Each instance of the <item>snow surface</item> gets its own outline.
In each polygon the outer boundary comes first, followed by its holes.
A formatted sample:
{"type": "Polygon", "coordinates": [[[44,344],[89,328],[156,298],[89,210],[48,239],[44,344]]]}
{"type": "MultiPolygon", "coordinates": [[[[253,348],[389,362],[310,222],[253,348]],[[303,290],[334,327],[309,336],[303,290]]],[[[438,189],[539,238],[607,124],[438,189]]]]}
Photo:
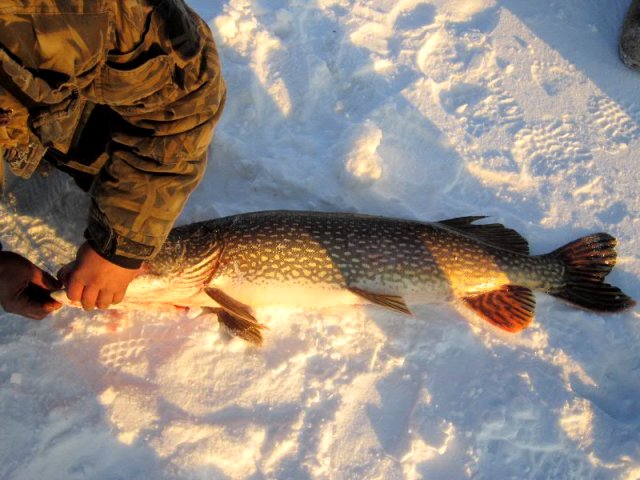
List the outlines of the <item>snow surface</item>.
{"type": "MultiPolygon", "coordinates": [[[[418,307],[413,319],[371,307],[307,311],[276,307],[257,311],[270,328],[263,349],[226,337],[211,320],[149,313],[132,314],[119,323],[107,314],[64,309],[39,324],[6,314],[0,318],[0,478],[16,480],[55,479],[640,479],[640,321],[638,309],[615,315],[600,315],[577,309],[539,294],[536,324],[516,337],[464,317],[449,305],[418,307]]],[[[534,253],[545,252],[586,233],[605,230],[619,238],[619,265],[609,279],[638,300],[640,296],[640,231],[637,150],[640,146],[640,74],[628,71],[617,59],[616,41],[628,0],[317,0],[313,2],[276,0],[195,0],[191,3],[210,23],[218,41],[229,89],[229,104],[212,145],[209,171],[180,219],[181,223],[241,212],[276,208],[351,211],[429,220],[481,214],[515,228],[530,240],[534,253]]],[[[53,271],[72,258],[82,232],[87,200],[64,175],[53,171],[49,178],[10,182],[10,202],[1,206],[0,237],[6,245],[53,271]]]]}

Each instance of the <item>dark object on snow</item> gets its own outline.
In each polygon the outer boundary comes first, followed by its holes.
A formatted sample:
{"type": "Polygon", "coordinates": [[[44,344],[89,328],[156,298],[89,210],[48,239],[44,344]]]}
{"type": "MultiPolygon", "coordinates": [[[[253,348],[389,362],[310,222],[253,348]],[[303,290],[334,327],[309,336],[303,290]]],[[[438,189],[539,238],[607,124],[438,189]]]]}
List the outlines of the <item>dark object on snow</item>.
{"type": "Polygon", "coordinates": [[[640,71],[640,0],[633,0],[625,16],[622,28],[619,44],[619,54],[623,63],[631,69],[640,71]]]}

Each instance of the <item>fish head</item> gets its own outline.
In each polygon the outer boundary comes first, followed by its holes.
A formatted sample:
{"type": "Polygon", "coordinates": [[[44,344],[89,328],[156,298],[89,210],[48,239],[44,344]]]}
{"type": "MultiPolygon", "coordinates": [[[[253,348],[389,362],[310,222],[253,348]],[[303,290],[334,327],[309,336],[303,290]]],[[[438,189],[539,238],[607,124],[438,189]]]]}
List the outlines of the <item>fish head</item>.
{"type": "MultiPolygon", "coordinates": [[[[123,301],[108,308],[116,310],[160,310],[173,311],[177,308],[203,305],[207,302],[193,298],[203,293],[205,300],[209,299],[203,289],[215,273],[223,250],[223,234],[228,220],[221,219],[175,227],[170,233],[162,248],[154,258],[143,264],[138,274],[129,285],[123,301]],[[194,300],[198,304],[193,306],[194,300]]],[[[52,292],[52,297],[64,305],[76,308],[82,308],[81,304],[68,299],[65,289],[52,292]]]]}
{"type": "Polygon", "coordinates": [[[154,258],[145,264],[145,273],[161,276],[169,276],[178,277],[191,274],[196,271],[205,273],[210,276],[215,272],[220,257],[223,251],[224,233],[227,228],[228,220],[224,219],[213,220],[185,225],[173,228],[159,252],[154,258]]]}
{"type": "Polygon", "coordinates": [[[50,293],[50,296],[56,301],[64,306],[75,307],[77,308],[82,306],[79,302],[74,302],[69,299],[66,292],[66,289],[62,288],[64,289],[55,290],[50,293]]]}

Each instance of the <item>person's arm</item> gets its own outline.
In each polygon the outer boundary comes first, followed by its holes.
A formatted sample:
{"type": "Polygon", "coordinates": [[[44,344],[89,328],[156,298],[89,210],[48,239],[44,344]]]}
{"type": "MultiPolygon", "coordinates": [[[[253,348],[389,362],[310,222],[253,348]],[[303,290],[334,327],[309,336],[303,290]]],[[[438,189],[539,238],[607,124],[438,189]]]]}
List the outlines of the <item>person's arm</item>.
{"type": "MultiPolygon", "coordinates": [[[[97,306],[104,308],[123,297],[127,286],[143,262],[151,258],[158,252],[190,195],[204,175],[207,150],[224,104],[226,90],[222,78],[217,52],[209,29],[201,22],[195,32],[188,29],[175,31],[177,22],[170,27],[152,24],[162,20],[162,12],[151,15],[151,25],[145,35],[155,34],[166,55],[156,57],[130,70],[128,64],[117,64],[102,81],[111,80],[111,85],[102,91],[104,103],[109,104],[118,117],[113,126],[112,139],[108,147],[109,159],[92,187],[92,201],[86,234],[88,241],[79,251],[72,269],[65,279],[69,300],[80,301],[87,310],[97,306]],[[146,78],[141,88],[158,88],[143,98],[132,102],[131,73],[139,74],[143,76],[152,72],[158,77],[146,78]],[[162,78],[168,69],[157,65],[171,63],[170,78],[162,78]],[[190,39],[188,35],[196,33],[197,37],[190,39]]],[[[125,58],[137,66],[136,59],[125,58]]],[[[163,12],[175,19],[171,12],[163,12]]]]}

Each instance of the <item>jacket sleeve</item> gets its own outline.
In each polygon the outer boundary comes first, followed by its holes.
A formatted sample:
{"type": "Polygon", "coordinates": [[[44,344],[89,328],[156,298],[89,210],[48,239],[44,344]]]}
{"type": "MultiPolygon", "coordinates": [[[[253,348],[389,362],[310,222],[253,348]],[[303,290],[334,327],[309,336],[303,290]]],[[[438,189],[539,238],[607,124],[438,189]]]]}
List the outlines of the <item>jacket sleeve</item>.
{"type": "Polygon", "coordinates": [[[160,1],[147,15],[122,15],[123,20],[115,25],[115,40],[121,43],[111,51],[101,72],[88,93],[113,110],[111,139],[106,152],[108,159],[91,189],[92,201],[86,235],[93,248],[110,261],[128,268],[135,268],[158,252],[191,193],[198,184],[204,173],[208,148],[214,129],[223,109],[226,93],[218,56],[212,36],[206,24],[194,14],[180,1],[160,1]]]}

